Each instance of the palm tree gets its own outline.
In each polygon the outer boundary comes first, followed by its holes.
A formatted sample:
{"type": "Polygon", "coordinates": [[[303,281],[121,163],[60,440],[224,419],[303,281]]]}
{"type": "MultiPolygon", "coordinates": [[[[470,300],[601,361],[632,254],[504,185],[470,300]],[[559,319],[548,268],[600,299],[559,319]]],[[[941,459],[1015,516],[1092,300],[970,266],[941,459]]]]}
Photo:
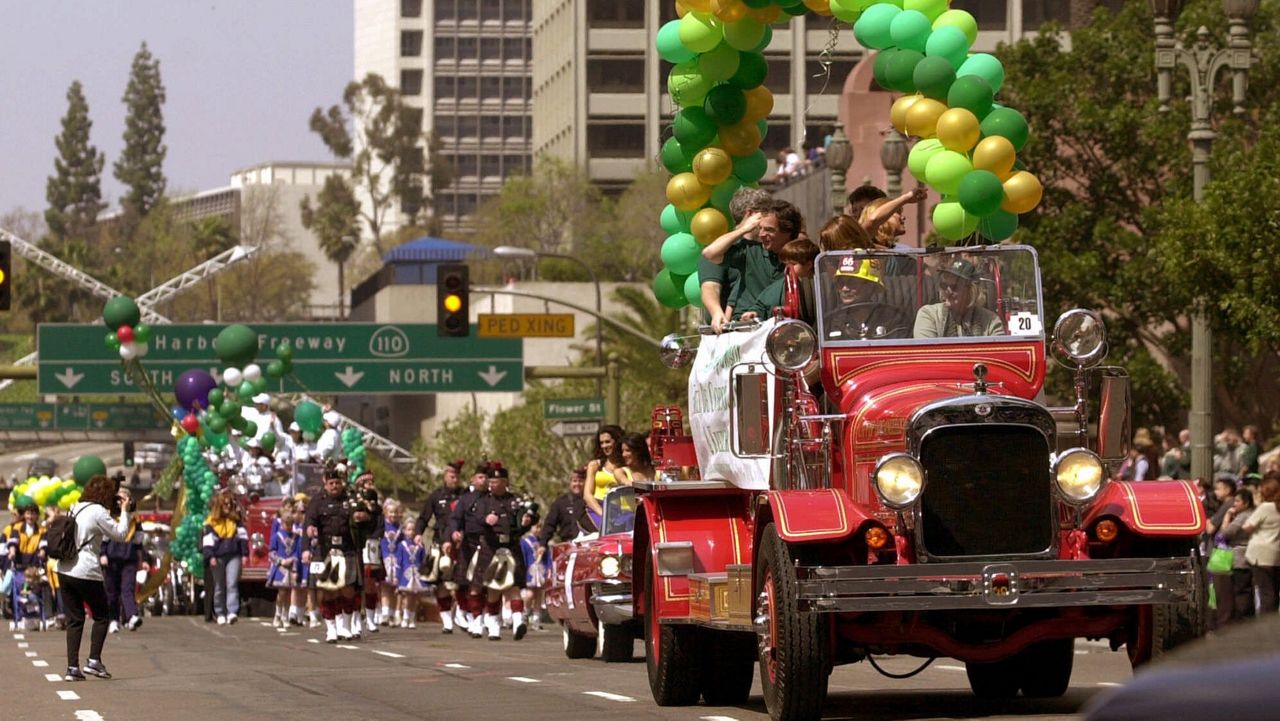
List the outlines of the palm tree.
{"type": "Polygon", "coordinates": [[[345,289],[345,265],[359,245],[360,233],[359,223],[360,206],[350,185],[341,175],[330,175],[326,180],[313,209],[309,196],[303,198],[300,205],[303,226],[315,233],[321,250],[329,260],[338,265],[339,315],[344,317],[345,289]]]}

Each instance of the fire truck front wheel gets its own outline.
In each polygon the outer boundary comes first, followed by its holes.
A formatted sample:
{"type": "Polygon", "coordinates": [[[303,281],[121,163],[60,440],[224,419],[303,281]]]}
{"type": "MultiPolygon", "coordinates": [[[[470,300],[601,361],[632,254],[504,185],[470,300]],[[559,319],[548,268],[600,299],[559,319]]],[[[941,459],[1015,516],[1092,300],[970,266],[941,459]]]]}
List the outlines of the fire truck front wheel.
{"type": "Polygon", "coordinates": [[[757,601],[755,622],[758,636],[758,654],[764,699],[772,721],[806,721],[819,719],[828,689],[829,659],[829,642],[826,623],[820,614],[800,614],[798,607],[798,585],[795,572],[796,558],[789,546],[779,536],[773,524],[769,524],[763,532],[756,572],[757,601]]]}
{"type": "Polygon", "coordinates": [[[646,615],[644,622],[647,672],[652,695],[658,706],[686,706],[696,704],[700,695],[703,663],[700,651],[701,629],[691,625],[661,624],[655,598],[655,589],[661,582],[655,571],[646,587],[646,615]]]}

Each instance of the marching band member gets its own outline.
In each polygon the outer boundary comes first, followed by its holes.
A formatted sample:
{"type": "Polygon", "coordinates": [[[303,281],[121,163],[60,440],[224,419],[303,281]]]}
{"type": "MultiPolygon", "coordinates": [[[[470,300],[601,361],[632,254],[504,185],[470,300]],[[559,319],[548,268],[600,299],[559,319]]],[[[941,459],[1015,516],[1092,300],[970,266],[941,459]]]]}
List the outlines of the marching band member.
{"type": "Polygon", "coordinates": [[[353,634],[353,621],[359,606],[357,594],[362,584],[359,547],[356,536],[357,524],[368,524],[373,518],[366,510],[358,509],[348,495],[343,473],[335,469],[327,470],[324,482],[324,493],[311,500],[305,518],[308,546],[303,555],[303,563],[321,562],[315,581],[319,594],[319,604],[326,627],[325,641],[329,643],[350,639],[353,634]]]}
{"type": "Polygon", "coordinates": [[[422,537],[431,529],[428,556],[431,560],[431,570],[425,581],[434,584],[434,592],[442,625],[442,633],[451,635],[454,625],[454,594],[457,587],[451,577],[447,577],[454,563],[449,551],[455,551],[450,542],[449,531],[449,519],[462,494],[460,486],[460,476],[464,461],[457,460],[445,466],[443,484],[429,495],[417,520],[414,531],[422,537]]]}
{"type": "Polygon", "coordinates": [[[383,579],[379,588],[381,607],[377,621],[381,625],[388,625],[397,620],[393,611],[396,605],[396,593],[399,583],[401,568],[398,561],[398,545],[401,541],[403,532],[409,530],[410,526],[402,528],[401,521],[402,506],[398,500],[388,498],[383,504],[383,514],[384,520],[380,544],[381,557],[384,569],[383,579]]]}
{"type": "MultiPolygon", "coordinates": [[[[361,551],[364,623],[368,633],[378,632],[377,615],[380,588],[386,573],[383,563],[381,532],[384,528],[382,503],[374,482],[374,475],[370,472],[365,472],[356,479],[354,484],[353,499],[356,509],[364,511],[370,518],[366,523],[356,524],[355,539],[361,551]]],[[[352,635],[358,638],[360,634],[360,615],[358,611],[352,635]]]]}
{"type": "Polygon", "coordinates": [[[496,464],[489,477],[490,493],[479,501],[479,511],[484,525],[476,564],[477,572],[473,582],[479,580],[479,569],[483,569],[486,602],[484,610],[484,624],[490,640],[500,640],[501,613],[504,598],[510,603],[514,640],[521,640],[527,632],[524,616],[524,604],[520,593],[526,582],[526,569],[519,541],[532,524],[532,519],[524,509],[519,498],[509,492],[509,475],[506,469],[496,464]]]}
{"type": "Polygon", "coordinates": [[[267,576],[267,587],[277,589],[276,608],[273,626],[279,628],[298,623],[298,605],[290,605],[294,591],[299,587],[299,574],[302,548],[301,537],[293,522],[296,504],[292,498],[284,498],[272,526],[268,552],[270,564],[267,576]]]}
{"type": "Polygon", "coordinates": [[[480,537],[484,530],[483,517],[479,512],[479,506],[487,492],[490,463],[482,462],[476,469],[471,482],[471,490],[460,497],[450,517],[450,541],[444,550],[446,554],[453,548],[457,548],[458,562],[453,566],[459,607],[464,613],[465,624],[468,632],[473,638],[480,638],[483,630],[482,616],[484,603],[482,582],[483,568],[478,573],[472,568],[481,543],[480,537]]]}
{"type": "Polygon", "coordinates": [[[421,575],[420,569],[427,558],[427,550],[422,538],[413,525],[406,524],[404,532],[396,545],[397,566],[399,570],[398,579],[398,590],[400,598],[399,625],[403,628],[416,628],[416,617],[420,598],[428,589],[421,575]]]}

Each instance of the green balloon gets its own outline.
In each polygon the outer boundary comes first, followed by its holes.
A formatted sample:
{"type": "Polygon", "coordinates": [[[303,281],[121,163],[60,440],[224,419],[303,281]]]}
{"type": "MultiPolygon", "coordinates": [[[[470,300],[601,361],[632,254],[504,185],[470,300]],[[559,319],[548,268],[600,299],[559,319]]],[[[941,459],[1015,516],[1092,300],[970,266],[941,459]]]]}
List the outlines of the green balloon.
{"type": "Polygon", "coordinates": [[[670,270],[661,270],[653,277],[653,297],[658,299],[659,304],[676,309],[680,309],[686,305],[685,297],[684,278],[679,279],[673,278],[670,270]]]}
{"type": "Polygon", "coordinates": [[[225,399],[225,395],[222,389],[216,388],[209,392],[208,397],[208,406],[211,408],[216,408],[222,404],[225,399]]]}
{"type": "Polygon", "coordinates": [[[916,10],[908,10],[898,13],[892,20],[890,26],[890,36],[894,44],[900,48],[913,50],[924,53],[928,38],[932,31],[932,23],[926,15],[916,10]]]}
{"type": "Polygon", "coordinates": [[[267,377],[277,380],[281,378],[284,374],[284,365],[283,361],[277,359],[269,362],[266,368],[267,377]]]}
{"type": "Polygon", "coordinates": [[[913,73],[913,83],[918,91],[927,97],[945,102],[948,96],[948,91],[956,79],[956,70],[947,59],[940,57],[925,57],[917,64],[913,73]]]}
{"type": "Polygon", "coordinates": [[[934,207],[933,220],[935,230],[944,238],[951,241],[959,241],[971,234],[976,230],[979,221],[978,217],[966,213],[960,203],[952,200],[945,200],[934,207]]]}
{"type": "Polygon", "coordinates": [[[257,435],[258,425],[253,421],[245,420],[243,430],[242,428],[243,433],[246,438],[252,438],[257,435]]]}
{"type": "Polygon", "coordinates": [[[298,404],[295,409],[295,420],[303,431],[318,435],[322,429],[323,417],[323,412],[321,408],[313,402],[307,401],[303,401],[298,404]]]}
{"type": "Polygon", "coordinates": [[[684,46],[679,37],[679,20],[673,20],[663,25],[658,31],[656,41],[656,48],[663,59],[670,63],[675,64],[687,61],[695,57],[695,53],[684,46]]]}
{"type": "Polygon", "coordinates": [[[908,158],[908,168],[914,178],[921,183],[927,183],[926,167],[930,159],[936,154],[946,149],[937,138],[929,138],[917,142],[910,152],[908,158]]]}
{"type": "Polygon", "coordinates": [[[925,59],[924,53],[911,49],[901,49],[888,61],[887,78],[890,89],[905,93],[915,93],[914,72],[917,65],[925,59]]]}
{"type": "Polygon", "coordinates": [[[695,148],[700,149],[710,144],[715,137],[718,129],[716,123],[708,117],[704,109],[698,106],[683,108],[675,117],[673,121],[673,130],[675,139],[685,148],[695,148]]]}
{"type": "Polygon", "coordinates": [[[948,8],[949,0],[904,0],[903,7],[907,10],[914,10],[922,13],[931,21],[942,15],[948,8]]]}
{"type": "Polygon", "coordinates": [[[693,235],[686,233],[679,233],[669,237],[664,241],[660,254],[665,267],[674,275],[687,275],[696,271],[698,260],[701,256],[701,248],[696,241],[693,235]]]}
{"type": "Polygon", "coordinates": [[[984,119],[991,111],[993,106],[994,94],[990,84],[982,77],[975,75],[958,76],[951,86],[946,99],[947,105],[952,108],[963,108],[969,110],[980,120],[984,119]]]}
{"type": "Polygon", "coordinates": [[[282,342],[277,346],[276,351],[277,358],[286,362],[292,360],[294,353],[293,347],[287,342],[282,342]]]}
{"type": "Polygon", "coordinates": [[[141,321],[141,312],[135,301],[127,296],[116,296],[107,301],[104,305],[102,315],[105,325],[112,330],[116,330],[121,326],[137,326],[141,321]]]}
{"type": "Polygon", "coordinates": [[[952,195],[956,193],[962,179],[973,170],[971,163],[966,155],[951,150],[943,150],[929,159],[926,168],[927,183],[943,195],[952,195]]]}
{"type": "Polygon", "coordinates": [[[660,158],[664,166],[672,175],[692,171],[691,158],[677,138],[673,137],[665,141],[660,152],[660,158]]]}
{"type": "Polygon", "coordinates": [[[237,398],[243,403],[247,403],[256,392],[252,382],[245,380],[240,384],[236,390],[237,398]]]}
{"type": "Polygon", "coordinates": [[[226,327],[218,333],[214,341],[214,348],[217,355],[226,365],[239,368],[252,363],[258,353],[258,333],[249,327],[241,324],[235,324],[226,327]]]}
{"type": "MultiPolygon", "coordinates": [[[[714,187],[711,194],[710,205],[724,214],[726,218],[733,222],[731,215],[730,205],[735,194],[743,185],[741,181],[731,175],[730,178],[714,187]]],[[[688,222],[681,231],[688,232],[688,222]]]]}
{"type": "Polygon", "coordinates": [[[660,217],[660,224],[663,230],[669,235],[681,232],[688,232],[689,228],[690,216],[680,211],[670,204],[664,207],[660,217]]]}
{"type": "Polygon", "coordinates": [[[893,59],[901,50],[892,47],[877,52],[873,64],[872,70],[874,79],[879,86],[887,90],[891,89],[888,77],[888,71],[893,59]]]}
{"type": "Polygon", "coordinates": [[[762,52],[771,44],[773,36],[773,32],[771,27],[766,25],[764,29],[765,31],[762,39],[755,47],[751,49],[751,52],[760,53],[762,52]]]}
{"type": "Polygon", "coordinates": [[[1029,127],[1026,120],[1018,111],[1005,107],[1000,107],[992,110],[981,122],[981,129],[984,137],[999,136],[1007,138],[1012,144],[1016,150],[1022,150],[1029,138],[1029,127]]]}
{"type": "Polygon", "coordinates": [[[95,455],[83,455],[78,458],[73,467],[73,477],[79,486],[85,486],[91,478],[98,475],[107,475],[107,469],[103,460],[99,457],[95,455]]]}
{"type": "Polygon", "coordinates": [[[933,21],[933,28],[935,32],[943,27],[951,27],[961,30],[965,35],[970,46],[977,41],[978,27],[976,20],[969,12],[958,9],[948,10],[933,21]]]}
{"type": "Polygon", "coordinates": [[[141,323],[134,327],[135,337],[135,341],[139,343],[149,343],[153,336],[153,327],[147,324],[141,323]]]}
{"type": "Polygon", "coordinates": [[[944,27],[934,30],[930,35],[926,43],[925,54],[930,57],[939,57],[945,59],[955,68],[959,68],[967,58],[968,52],[971,46],[969,40],[962,30],[954,27],[944,27]]]}
{"type": "Polygon", "coordinates": [[[691,305],[696,308],[703,308],[701,296],[700,279],[696,272],[684,279],[683,290],[684,299],[691,305]]]}
{"type": "Polygon", "coordinates": [[[998,211],[1004,196],[1003,186],[998,176],[986,170],[974,170],[964,176],[959,185],[957,199],[966,212],[979,217],[986,217],[998,211]]]}
{"type": "Polygon", "coordinates": [[[251,382],[253,390],[255,395],[265,392],[268,386],[268,381],[266,377],[260,377],[251,382]]]}
{"type": "Polygon", "coordinates": [[[205,421],[206,430],[216,433],[220,433],[225,432],[227,425],[226,420],[221,416],[217,414],[209,414],[205,421]]]}
{"type": "Polygon", "coordinates": [[[711,81],[702,75],[696,59],[677,64],[673,67],[668,76],[668,91],[672,99],[677,105],[684,107],[701,105],[712,85],[711,81]]]}
{"type": "Polygon", "coordinates": [[[727,81],[733,86],[743,90],[748,90],[762,85],[767,77],[768,73],[768,64],[761,52],[742,52],[740,56],[737,72],[727,81]]]}
{"type": "Polygon", "coordinates": [[[225,419],[229,421],[240,417],[241,411],[241,404],[231,398],[227,398],[218,406],[218,413],[225,419]]]}
{"type": "Polygon", "coordinates": [[[894,44],[891,33],[891,26],[893,21],[902,11],[897,7],[888,3],[879,3],[870,7],[864,11],[854,25],[854,34],[859,43],[868,49],[884,50],[894,44]]]}
{"type": "Polygon", "coordinates": [[[1011,237],[1019,226],[1019,220],[1017,215],[1001,210],[996,210],[995,212],[981,219],[978,230],[984,237],[994,242],[1002,241],[1011,237]]]}
{"type": "Polygon", "coordinates": [[[768,170],[768,159],[762,150],[758,150],[754,153],[747,156],[733,158],[733,174],[742,184],[750,184],[759,181],[768,170]]]}
{"type": "Polygon", "coordinates": [[[723,126],[736,124],[744,117],[746,109],[746,97],[742,90],[728,84],[723,84],[713,88],[707,93],[704,103],[704,109],[707,116],[718,125],[723,126]]]}
{"type": "Polygon", "coordinates": [[[259,440],[264,451],[271,453],[275,448],[277,441],[277,437],[275,433],[268,431],[261,436],[259,440]]]}
{"type": "Polygon", "coordinates": [[[998,94],[1003,84],[1005,77],[1005,71],[999,60],[990,54],[978,53],[968,57],[956,72],[958,77],[973,75],[981,77],[988,82],[994,94],[998,94]]]}
{"type": "Polygon", "coordinates": [[[731,23],[726,23],[723,27],[723,32],[726,44],[739,51],[751,51],[759,44],[764,37],[766,26],[752,18],[748,17],[731,23]]]}
{"type": "Polygon", "coordinates": [[[713,15],[696,12],[689,12],[678,21],[678,37],[684,47],[695,53],[706,53],[718,45],[723,36],[720,23],[713,15]]]}
{"type": "Polygon", "coordinates": [[[698,65],[704,77],[713,81],[724,81],[729,79],[737,72],[740,62],[740,52],[726,43],[721,43],[711,50],[698,56],[698,65]]]}
{"type": "Polygon", "coordinates": [[[108,332],[104,338],[104,343],[106,348],[112,351],[119,351],[121,344],[116,333],[114,332],[108,332]]]}
{"type": "Polygon", "coordinates": [[[238,415],[227,420],[228,424],[230,427],[243,433],[250,421],[246,418],[238,415]]]}

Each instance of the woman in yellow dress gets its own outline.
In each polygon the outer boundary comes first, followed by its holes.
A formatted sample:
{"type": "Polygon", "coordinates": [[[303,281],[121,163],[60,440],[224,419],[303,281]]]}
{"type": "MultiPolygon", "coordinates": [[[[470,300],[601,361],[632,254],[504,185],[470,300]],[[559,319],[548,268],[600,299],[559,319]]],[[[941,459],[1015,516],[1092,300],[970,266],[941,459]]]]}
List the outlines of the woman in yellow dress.
{"type": "Polygon", "coordinates": [[[588,515],[598,529],[602,519],[602,503],[611,488],[617,485],[621,480],[616,475],[624,465],[621,453],[624,431],[616,425],[607,425],[602,427],[597,436],[592,460],[588,462],[586,480],[583,493],[588,515]]]}

